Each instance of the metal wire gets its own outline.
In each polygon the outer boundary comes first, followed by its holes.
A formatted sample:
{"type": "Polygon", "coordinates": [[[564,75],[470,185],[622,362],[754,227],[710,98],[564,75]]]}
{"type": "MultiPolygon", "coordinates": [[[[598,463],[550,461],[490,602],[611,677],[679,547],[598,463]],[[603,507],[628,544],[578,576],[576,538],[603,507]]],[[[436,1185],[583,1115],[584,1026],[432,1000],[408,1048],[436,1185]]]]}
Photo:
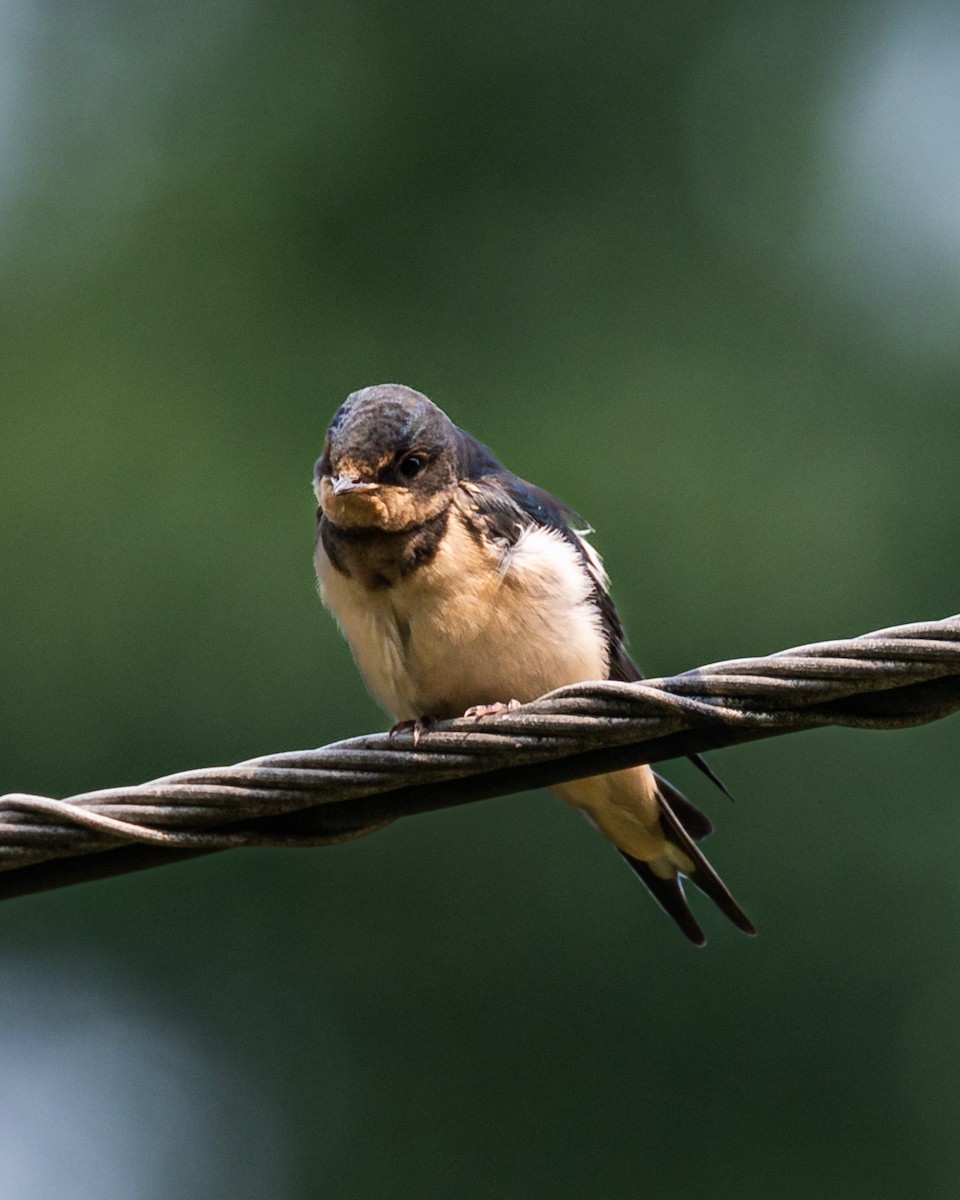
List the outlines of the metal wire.
{"type": "Polygon", "coordinates": [[[368,735],[316,749],[275,754],[224,767],[186,771],[139,785],[85,793],[61,800],[13,792],[0,798],[0,899],[207,853],[244,846],[316,846],[353,838],[400,817],[621,768],[826,725],[885,730],[919,725],[960,710],[960,615],[941,621],[901,626],[850,639],[800,647],[766,657],[718,663],[669,678],[634,683],[586,683],[563,688],[521,708],[478,720],[463,718],[436,724],[415,741],[411,733],[368,735]]]}

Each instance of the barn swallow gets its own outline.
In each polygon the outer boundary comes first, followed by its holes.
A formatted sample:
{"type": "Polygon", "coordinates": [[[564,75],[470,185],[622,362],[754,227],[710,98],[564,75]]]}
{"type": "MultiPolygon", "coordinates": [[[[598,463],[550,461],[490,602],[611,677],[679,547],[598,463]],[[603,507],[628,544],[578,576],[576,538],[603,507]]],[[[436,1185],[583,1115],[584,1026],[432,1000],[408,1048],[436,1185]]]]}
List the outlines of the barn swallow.
{"type": "MultiPolygon", "coordinates": [[[[643,677],[626,650],[624,630],[609,592],[607,576],[575,513],[546,492],[510,473],[490,450],[455,425],[424,394],[390,383],[353,392],[333,417],[313,481],[319,505],[315,564],[322,599],[335,615],[371,694],[400,723],[485,714],[569,684],[597,680],[637,681],[643,677]]],[[[581,811],[608,838],[686,936],[700,946],[706,939],[683,894],[682,877],[690,879],[747,935],[756,931],[696,843],[713,829],[707,817],[647,764],[554,786],[554,793],[581,811]]]]}

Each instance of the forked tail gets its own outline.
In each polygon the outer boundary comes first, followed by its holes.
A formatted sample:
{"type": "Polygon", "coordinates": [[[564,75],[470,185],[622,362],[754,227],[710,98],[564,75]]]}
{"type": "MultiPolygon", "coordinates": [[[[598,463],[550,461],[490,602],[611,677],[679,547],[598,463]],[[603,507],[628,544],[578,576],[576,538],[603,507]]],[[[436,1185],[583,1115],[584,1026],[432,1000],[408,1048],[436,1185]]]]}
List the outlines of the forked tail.
{"type": "Polygon", "coordinates": [[[621,850],[621,854],[663,909],[694,944],[705,945],[706,938],[684,895],[682,881],[683,874],[718,906],[733,924],[748,935],[755,935],[756,929],[708,861],[696,843],[712,831],[712,823],[669,782],[656,775],[661,825],[669,845],[677,848],[692,866],[681,871],[667,854],[651,862],[640,860],[621,850]]]}

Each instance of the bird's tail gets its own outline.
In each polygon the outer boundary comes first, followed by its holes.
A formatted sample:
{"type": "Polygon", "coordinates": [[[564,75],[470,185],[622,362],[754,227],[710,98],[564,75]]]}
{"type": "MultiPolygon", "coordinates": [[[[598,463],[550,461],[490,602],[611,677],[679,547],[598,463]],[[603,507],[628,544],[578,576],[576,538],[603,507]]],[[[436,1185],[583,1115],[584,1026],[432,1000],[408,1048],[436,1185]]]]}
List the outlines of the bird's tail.
{"type": "Polygon", "coordinates": [[[667,780],[655,774],[660,807],[660,822],[669,846],[678,849],[692,865],[689,870],[678,867],[675,862],[676,855],[668,854],[651,861],[639,860],[621,848],[621,854],[663,909],[676,923],[685,935],[697,945],[705,944],[706,938],[685,897],[682,884],[684,875],[712,900],[730,921],[748,935],[755,935],[756,929],[696,843],[711,832],[713,827],[708,818],[667,780]]]}
{"type": "Polygon", "coordinates": [[[621,854],[663,909],[693,943],[703,945],[707,940],[684,895],[682,879],[686,875],[744,934],[755,935],[756,929],[696,844],[713,830],[711,822],[677,788],[645,766],[555,787],[562,798],[580,808],[597,827],[617,846],[621,854]]]}

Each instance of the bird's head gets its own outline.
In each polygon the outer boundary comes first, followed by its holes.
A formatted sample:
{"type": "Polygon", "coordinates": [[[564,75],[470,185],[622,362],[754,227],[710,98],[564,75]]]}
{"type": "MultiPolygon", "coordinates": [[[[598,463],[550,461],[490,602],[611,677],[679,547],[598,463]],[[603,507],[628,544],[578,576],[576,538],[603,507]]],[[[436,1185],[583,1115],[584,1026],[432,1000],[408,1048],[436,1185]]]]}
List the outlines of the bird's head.
{"type": "Polygon", "coordinates": [[[387,384],[368,387],[352,393],[332,418],[323,454],[316,464],[314,488],[324,516],[338,526],[376,528],[395,533],[419,525],[437,515],[447,506],[458,481],[459,431],[439,408],[423,395],[402,385],[387,384]]]}

